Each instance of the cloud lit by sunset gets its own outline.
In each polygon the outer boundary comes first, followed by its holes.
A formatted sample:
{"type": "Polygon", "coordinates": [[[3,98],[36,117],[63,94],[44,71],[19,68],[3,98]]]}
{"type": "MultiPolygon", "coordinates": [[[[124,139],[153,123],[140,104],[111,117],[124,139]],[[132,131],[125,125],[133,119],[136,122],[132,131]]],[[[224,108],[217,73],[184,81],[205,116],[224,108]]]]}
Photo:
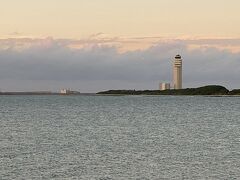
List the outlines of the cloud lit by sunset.
{"type": "Polygon", "coordinates": [[[219,77],[225,72],[221,80],[225,79],[224,84],[231,88],[240,81],[235,78],[238,71],[240,55],[240,29],[239,12],[240,0],[231,0],[227,3],[223,0],[204,0],[200,1],[184,0],[140,0],[123,0],[119,1],[103,0],[86,1],[82,0],[53,0],[49,1],[45,0],[40,1],[24,0],[19,1],[9,0],[1,3],[0,10],[0,82],[6,90],[24,90],[42,87],[55,90],[64,85],[84,87],[86,91],[95,91],[104,87],[111,88],[118,86],[125,88],[154,88],[160,79],[171,80],[171,76],[167,73],[166,68],[171,67],[170,60],[178,53],[183,54],[185,65],[185,82],[187,86],[202,85],[197,77],[204,77],[210,83],[219,83],[219,77]],[[206,64],[205,69],[196,71],[199,75],[188,77],[192,70],[198,63],[206,64]],[[222,64],[217,63],[220,60],[222,64]]]}

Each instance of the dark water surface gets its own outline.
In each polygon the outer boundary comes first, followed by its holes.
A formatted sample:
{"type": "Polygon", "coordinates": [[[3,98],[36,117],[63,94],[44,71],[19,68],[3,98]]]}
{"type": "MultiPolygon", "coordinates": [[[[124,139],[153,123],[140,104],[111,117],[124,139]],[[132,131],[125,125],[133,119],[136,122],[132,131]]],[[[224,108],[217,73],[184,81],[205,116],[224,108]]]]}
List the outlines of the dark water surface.
{"type": "Polygon", "coordinates": [[[240,179],[240,97],[188,97],[158,96],[154,97],[148,96],[61,96],[0,96],[0,179],[240,179]]]}

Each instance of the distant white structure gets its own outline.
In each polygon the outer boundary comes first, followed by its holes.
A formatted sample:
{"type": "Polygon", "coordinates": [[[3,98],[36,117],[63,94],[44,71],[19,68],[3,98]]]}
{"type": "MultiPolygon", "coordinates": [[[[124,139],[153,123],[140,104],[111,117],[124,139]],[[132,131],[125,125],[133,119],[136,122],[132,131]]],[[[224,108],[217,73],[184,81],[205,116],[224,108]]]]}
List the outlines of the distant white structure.
{"type": "Polygon", "coordinates": [[[61,89],[60,92],[60,94],[70,94],[71,93],[70,89],[61,89]]]}
{"type": "Polygon", "coordinates": [[[60,92],[61,95],[77,95],[81,93],[78,91],[73,91],[69,89],[61,89],[60,92]]]}
{"type": "Polygon", "coordinates": [[[169,90],[170,88],[170,83],[160,83],[159,86],[159,90],[169,90]]]}
{"type": "Polygon", "coordinates": [[[180,55],[176,55],[174,62],[173,69],[173,88],[176,89],[182,89],[182,59],[180,55]]]}

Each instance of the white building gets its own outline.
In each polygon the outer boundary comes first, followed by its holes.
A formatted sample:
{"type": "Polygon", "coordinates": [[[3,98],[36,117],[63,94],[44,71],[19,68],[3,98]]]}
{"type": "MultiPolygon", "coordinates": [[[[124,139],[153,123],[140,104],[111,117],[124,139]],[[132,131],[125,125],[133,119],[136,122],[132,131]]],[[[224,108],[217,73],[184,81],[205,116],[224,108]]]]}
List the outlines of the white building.
{"type": "Polygon", "coordinates": [[[173,88],[176,89],[182,89],[182,59],[180,55],[176,55],[174,62],[173,69],[173,88]]]}
{"type": "Polygon", "coordinates": [[[160,83],[159,86],[159,90],[169,90],[170,88],[170,83],[160,83]]]}
{"type": "Polygon", "coordinates": [[[71,93],[70,89],[61,89],[60,92],[60,94],[70,94],[71,93]]]}

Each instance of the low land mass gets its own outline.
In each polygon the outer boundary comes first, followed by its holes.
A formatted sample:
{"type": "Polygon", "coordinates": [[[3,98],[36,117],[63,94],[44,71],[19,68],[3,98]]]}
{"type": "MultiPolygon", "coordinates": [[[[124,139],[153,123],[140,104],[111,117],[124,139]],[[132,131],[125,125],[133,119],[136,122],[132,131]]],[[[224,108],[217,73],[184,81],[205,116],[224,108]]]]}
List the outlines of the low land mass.
{"type": "Polygon", "coordinates": [[[59,93],[54,93],[47,91],[42,91],[36,92],[32,91],[34,92],[0,92],[0,95],[55,95],[59,93]]]}
{"type": "Polygon", "coordinates": [[[226,88],[222,86],[216,85],[207,85],[209,86],[205,86],[196,88],[190,88],[175,90],[174,89],[168,90],[111,90],[99,92],[96,94],[109,95],[210,95],[217,96],[230,95],[240,95],[240,89],[237,89],[230,91],[226,88]]]}
{"type": "Polygon", "coordinates": [[[0,92],[0,95],[80,95],[80,92],[76,92],[74,91],[70,93],[64,94],[59,93],[55,92],[45,91],[38,91],[40,92],[36,91],[31,91],[33,92],[0,92]]]}

